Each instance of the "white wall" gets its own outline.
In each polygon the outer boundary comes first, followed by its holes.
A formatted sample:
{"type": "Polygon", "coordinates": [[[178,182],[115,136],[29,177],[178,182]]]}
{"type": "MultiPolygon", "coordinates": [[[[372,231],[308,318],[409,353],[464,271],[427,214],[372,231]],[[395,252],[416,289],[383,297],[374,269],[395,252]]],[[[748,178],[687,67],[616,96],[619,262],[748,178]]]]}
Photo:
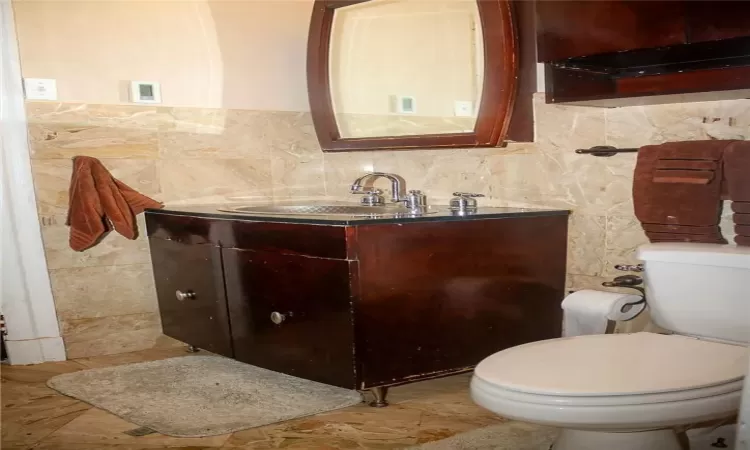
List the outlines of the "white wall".
{"type": "Polygon", "coordinates": [[[110,1],[63,1],[15,0],[14,4],[24,77],[57,79],[59,101],[99,104],[128,103],[127,87],[130,80],[161,82],[163,105],[266,110],[308,111],[305,68],[307,39],[312,0],[264,0],[218,1],[209,0],[153,1],[114,0],[110,1]]]}

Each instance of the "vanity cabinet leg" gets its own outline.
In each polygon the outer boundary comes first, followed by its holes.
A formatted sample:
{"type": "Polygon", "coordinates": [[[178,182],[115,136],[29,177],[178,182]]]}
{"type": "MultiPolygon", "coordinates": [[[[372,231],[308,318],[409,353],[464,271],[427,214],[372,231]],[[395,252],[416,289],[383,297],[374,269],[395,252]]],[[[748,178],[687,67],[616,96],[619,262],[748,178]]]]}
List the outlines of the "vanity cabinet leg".
{"type": "Polygon", "coordinates": [[[190,345],[189,344],[186,351],[189,353],[196,353],[200,351],[201,350],[197,347],[190,345]]]}
{"type": "Polygon", "coordinates": [[[370,404],[371,407],[384,407],[388,406],[386,398],[388,391],[388,387],[377,387],[370,389],[375,399],[370,404]]]}

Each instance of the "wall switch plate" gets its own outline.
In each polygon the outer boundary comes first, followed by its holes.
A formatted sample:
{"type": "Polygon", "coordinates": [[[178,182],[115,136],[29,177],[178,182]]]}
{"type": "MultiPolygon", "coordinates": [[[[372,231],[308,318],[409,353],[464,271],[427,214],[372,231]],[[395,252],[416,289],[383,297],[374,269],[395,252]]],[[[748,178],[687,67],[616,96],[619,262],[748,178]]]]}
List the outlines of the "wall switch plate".
{"type": "Polygon", "coordinates": [[[161,103],[161,98],[160,85],[158,82],[142,81],[131,81],[130,92],[130,101],[134,103],[147,103],[152,104],[157,103],[161,103]]]}
{"type": "Polygon", "coordinates": [[[25,95],[27,100],[57,100],[57,96],[56,79],[26,78],[24,80],[24,87],[25,95]]]}
{"type": "Polygon", "coordinates": [[[469,101],[454,101],[454,112],[455,116],[460,117],[473,117],[474,115],[473,106],[473,102],[469,101]]]}

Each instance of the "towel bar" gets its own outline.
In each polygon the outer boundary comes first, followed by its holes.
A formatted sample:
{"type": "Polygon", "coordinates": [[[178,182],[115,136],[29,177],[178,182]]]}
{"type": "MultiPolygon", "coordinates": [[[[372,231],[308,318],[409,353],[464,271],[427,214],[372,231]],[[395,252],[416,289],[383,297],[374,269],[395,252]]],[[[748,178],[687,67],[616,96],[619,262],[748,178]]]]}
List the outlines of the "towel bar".
{"type": "Polygon", "coordinates": [[[638,152],[639,148],[627,148],[619,149],[615,147],[611,146],[595,146],[588,149],[577,149],[575,152],[578,154],[588,154],[593,156],[602,157],[610,157],[615,155],[619,153],[631,153],[638,152]]]}

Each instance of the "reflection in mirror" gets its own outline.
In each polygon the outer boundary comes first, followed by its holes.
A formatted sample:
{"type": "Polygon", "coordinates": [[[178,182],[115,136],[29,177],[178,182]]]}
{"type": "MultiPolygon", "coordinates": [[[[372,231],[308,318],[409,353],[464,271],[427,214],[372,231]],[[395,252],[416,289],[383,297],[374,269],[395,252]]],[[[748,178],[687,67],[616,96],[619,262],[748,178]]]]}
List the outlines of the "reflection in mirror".
{"type": "Polygon", "coordinates": [[[335,9],[331,34],[329,69],[331,98],[341,138],[357,138],[383,136],[399,136],[473,132],[482,93],[484,65],[484,51],[479,13],[476,0],[373,0],[335,9]]]}

